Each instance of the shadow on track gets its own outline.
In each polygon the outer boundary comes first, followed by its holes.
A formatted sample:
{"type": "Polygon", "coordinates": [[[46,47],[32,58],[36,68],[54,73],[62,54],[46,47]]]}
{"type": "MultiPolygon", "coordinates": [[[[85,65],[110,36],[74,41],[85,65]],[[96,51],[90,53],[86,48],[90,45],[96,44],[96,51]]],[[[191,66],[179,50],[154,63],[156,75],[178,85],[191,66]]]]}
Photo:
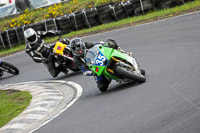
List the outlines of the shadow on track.
{"type": "Polygon", "coordinates": [[[75,77],[80,75],[81,74],[83,73],[80,71],[76,72],[69,72],[69,73],[65,75],[59,76],[53,79],[54,80],[61,80],[75,77]]]}
{"type": "Polygon", "coordinates": [[[18,76],[16,75],[2,75],[4,76],[0,77],[0,80],[5,80],[11,78],[15,76],[18,76]]]}
{"type": "Polygon", "coordinates": [[[103,92],[99,91],[97,85],[95,88],[94,87],[92,91],[88,92],[86,92],[84,96],[81,97],[83,98],[95,98],[101,96],[99,97],[104,96],[108,95],[107,96],[111,94],[117,93],[121,91],[123,91],[129,89],[133,89],[139,85],[143,85],[141,83],[135,82],[126,82],[128,83],[124,83],[118,84],[120,83],[114,83],[110,84],[110,85],[107,91],[105,92],[103,92]]]}
{"type": "Polygon", "coordinates": [[[126,82],[128,83],[123,83],[119,84],[111,85],[106,92],[100,93],[103,94],[107,94],[116,92],[121,91],[125,89],[127,89],[135,87],[141,84],[142,83],[134,82],[126,82]]]}

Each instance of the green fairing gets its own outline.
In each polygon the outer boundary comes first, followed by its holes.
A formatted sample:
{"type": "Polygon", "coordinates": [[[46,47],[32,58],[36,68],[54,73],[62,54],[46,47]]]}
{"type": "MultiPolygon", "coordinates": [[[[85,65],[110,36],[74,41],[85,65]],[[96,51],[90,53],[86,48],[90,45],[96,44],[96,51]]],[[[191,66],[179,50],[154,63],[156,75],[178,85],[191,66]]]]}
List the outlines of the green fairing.
{"type": "MultiPolygon", "coordinates": [[[[127,55],[123,53],[122,53],[119,51],[111,48],[105,47],[101,45],[98,45],[98,47],[101,52],[108,60],[106,64],[107,65],[108,63],[112,57],[117,57],[119,58],[127,60],[125,59],[127,59],[127,55]]],[[[115,80],[119,78],[110,74],[106,71],[107,66],[102,66],[92,64],[88,64],[89,68],[95,73],[99,76],[103,75],[108,78],[112,79],[116,79],[115,80]],[[98,68],[98,72],[97,70],[98,68]]]]}

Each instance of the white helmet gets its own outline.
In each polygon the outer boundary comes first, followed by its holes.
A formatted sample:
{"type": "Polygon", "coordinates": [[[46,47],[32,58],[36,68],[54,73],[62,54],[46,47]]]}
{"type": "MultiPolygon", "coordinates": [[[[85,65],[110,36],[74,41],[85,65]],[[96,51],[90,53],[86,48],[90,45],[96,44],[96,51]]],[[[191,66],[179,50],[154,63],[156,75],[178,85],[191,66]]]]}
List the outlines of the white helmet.
{"type": "Polygon", "coordinates": [[[38,39],[38,35],[37,35],[36,31],[31,28],[28,28],[28,29],[24,31],[24,36],[27,41],[31,44],[32,44],[36,43],[38,39]]]}

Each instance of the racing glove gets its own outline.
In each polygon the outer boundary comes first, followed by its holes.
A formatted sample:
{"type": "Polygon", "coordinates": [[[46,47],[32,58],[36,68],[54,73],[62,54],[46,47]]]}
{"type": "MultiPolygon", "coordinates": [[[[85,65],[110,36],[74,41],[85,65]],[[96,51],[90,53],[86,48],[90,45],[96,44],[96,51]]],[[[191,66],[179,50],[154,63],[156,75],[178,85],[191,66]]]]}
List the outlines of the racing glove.
{"type": "Polygon", "coordinates": [[[42,60],[42,63],[49,63],[49,59],[45,58],[42,60]]]}
{"type": "Polygon", "coordinates": [[[86,71],[83,65],[81,68],[81,69],[84,75],[87,76],[92,76],[93,74],[92,70],[88,69],[86,71]]]}

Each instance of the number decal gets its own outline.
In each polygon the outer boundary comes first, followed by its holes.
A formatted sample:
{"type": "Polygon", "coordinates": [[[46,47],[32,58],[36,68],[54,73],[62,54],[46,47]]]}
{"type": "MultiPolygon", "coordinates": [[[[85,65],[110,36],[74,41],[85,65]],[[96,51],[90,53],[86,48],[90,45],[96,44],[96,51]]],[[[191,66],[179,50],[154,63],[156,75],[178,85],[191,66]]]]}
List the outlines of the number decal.
{"type": "Polygon", "coordinates": [[[99,60],[104,61],[106,60],[104,56],[100,55],[98,57],[99,60]]]}
{"type": "Polygon", "coordinates": [[[96,64],[101,65],[99,66],[103,66],[103,62],[98,60],[96,60],[96,64]]]}
{"type": "Polygon", "coordinates": [[[104,61],[106,60],[105,56],[101,55],[99,55],[96,60],[96,64],[102,66],[104,65],[104,61]]]}

